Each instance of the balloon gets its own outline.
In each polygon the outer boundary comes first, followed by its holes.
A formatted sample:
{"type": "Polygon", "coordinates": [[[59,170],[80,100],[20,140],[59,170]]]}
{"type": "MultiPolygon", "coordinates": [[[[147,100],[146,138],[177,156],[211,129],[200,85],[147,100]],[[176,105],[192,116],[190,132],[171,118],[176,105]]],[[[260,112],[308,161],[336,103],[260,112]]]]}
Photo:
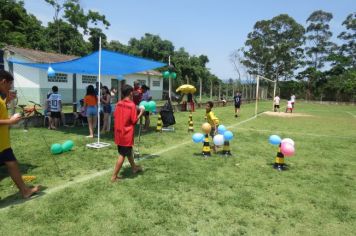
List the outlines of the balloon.
{"type": "Polygon", "coordinates": [[[203,142],[204,138],[204,135],[200,133],[195,133],[192,137],[192,139],[195,143],[199,143],[203,142]]]}
{"type": "Polygon", "coordinates": [[[143,109],[145,112],[145,107],[143,105],[139,105],[139,109],[143,109]]]}
{"type": "Polygon", "coordinates": [[[63,149],[62,151],[62,147],[61,144],[56,143],[51,145],[51,149],[50,149],[52,154],[58,154],[62,153],[63,149]]]}
{"type": "Polygon", "coordinates": [[[174,72],[173,71],[170,75],[171,78],[175,79],[177,76],[178,75],[174,72]]]}
{"type": "Polygon", "coordinates": [[[147,101],[141,101],[139,105],[139,107],[142,106],[146,109],[145,110],[149,111],[147,110],[149,110],[149,106],[147,101]]]}
{"type": "Polygon", "coordinates": [[[292,144],[294,147],[294,141],[292,139],[288,138],[283,138],[285,139],[282,139],[281,143],[286,143],[284,142],[292,144]]]}
{"type": "Polygon", "coordinates": [[[165,71],[161,74],[164,76],[162,77],[166,79],[169,78],[170,72],[169,71],[165,71]]]}
{"type": "Polygon", "coordinates": [[[277,135],[271,135],[269,138],[269,143],[273,145],[279,145],[281,142],[281,138],[277,135]]]}
{"type": "Polygon", "coordinates": [[[206,122],[202,124],[202,131],[207,134],[210,133],[211,129],[211,125],[208,123],[206,122]]]}
{"type": "Polygon", "coordinates": [[[50,77],[54,77],[55,76],[55,72],[51,66],[49,66],[47,72],[48,76],[50,77]]]}
{"type": "Polygon", "coordinates": [[[294,146],[290,143],[285,142],[281,144],[281,151],[283,155],[288,156],[293,156],[295,152],[295,150],[294,146]]]}
{"type": "Polygon", "coordinates": [[[218,128],[218,133],[223,135],[226,130],[227,130],[225,126],[223,125],[219,125],[218,128]]]}
{"type": "Polygon", "coordinates": [[[228,141],[232,140],[233,138],[233,133],[230,131],[225,131],[223,135],[225,140],[228,141]]]}
{"type": "Polygon", "coordinates": [[[65,152],[69,151],[73,148],[74,144],[75,143],[71,140],[69,140],[65,141],[62,145],[62,149],[64,153],[65,152]]]}
{"type": "Polygon", "coordinates": [[[224,144],[224,136],[220,134],[216,135],[215,135],[213,139],[213,141],[216,146],[220,146],[224,144]]]}
{"type": "Polygon", "coordinates": [[[156,110],[156,103],[154,101],[150,101],[146,104],[148,104],[148,110],[152,112],[156,110]]]}

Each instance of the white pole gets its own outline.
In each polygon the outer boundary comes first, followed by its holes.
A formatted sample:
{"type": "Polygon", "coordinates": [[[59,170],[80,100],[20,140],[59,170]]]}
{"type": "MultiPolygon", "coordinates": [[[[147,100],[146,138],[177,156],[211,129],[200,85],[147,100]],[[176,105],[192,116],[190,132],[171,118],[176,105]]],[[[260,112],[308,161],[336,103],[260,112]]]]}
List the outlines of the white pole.
{"type": "Polygon", "coordinates": [[[255,112],[255,116],[257,116],[258,104],[258,98],[259,84],[259,76],[257,75],[256,81],[257,79],[256,90],[256,97],[255,112]]]}
{"type": "Polygon", "coordinates": [[[98,63],[98,79],[99,83],[98,88],[98,113],[97,117],[98,121],[97,131],[98,135],[97,143],[99,144],[100,140],[100,105],[101,105],[100,101],[101,87],[100,89],[101,81],[101,37],[99,37],[99,49],[98,56],[99,56],[98,63]]]}
{"type": "Polygon", "coordinates": [[[272,102],[272,112],[274,109],[274,105],[273,102],[274,104],[274,99],[276,95],[276,86],[277,80],[275,80],[274,83],[274,88],[272,102]]]}
{"type": "MultiPolygon", "coordinates": [[[[169,74],[169,99],[171,102],[171,77],[169,74]]],[[[169,55],[169,66],[171,66],[171,60],[169,55]]]]}

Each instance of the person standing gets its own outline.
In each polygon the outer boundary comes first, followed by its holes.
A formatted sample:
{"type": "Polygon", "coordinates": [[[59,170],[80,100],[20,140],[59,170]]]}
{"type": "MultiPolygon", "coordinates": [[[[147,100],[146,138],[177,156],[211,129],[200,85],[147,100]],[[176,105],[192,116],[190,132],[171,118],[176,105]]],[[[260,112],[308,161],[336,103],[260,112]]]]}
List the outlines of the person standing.
{"type": "Polygon", "coordinates": [[[293,110],[294,109],[295,99],[296,101],[296,97],[293,93],[291,96],[291,100],[290,98],[292,105],[293,110]]]}
{"type": "Polygon", "coordinates": [[[84,98],[84,106],[86,111],[87,121],[88,119],[89,134],[88,138],[93,138],[94,136],[94,130],[96,126],[98,109],[97,104],[98,99],[93,85],[89,85],[87,88],[86,95],[84,98]]]}
{"type": "Polygon", "coordinates": [[[16,185],[19,190],[22,197],[26,199],[31,197],[34,194],[40,191],[40,186],[30,187],[26,186],[23,180],[17,160],[12,150],[10,142],[9,125],[17,124],[21,120],[21,116],[17,113],[9,118],[7,109],[7,105],[11,100],[15,98],[15,95],[11,94],[9,90],[12,86],[14,79],[12,75],[8,71],[1,70],[0,73],[0,141],[0,166],[6,165],[11,178],[16,185]]]}
{"type": "Polygon", "coordinates": [[[133,97],[132,99],[135,104],[135,105],[139,105],[142,100],[142,94],[143,96],[142,90],[138,81],[136,81],[134,82],[133,93],[133,97]]]}
{"type": "Polygon", "coordinates": [[[277,94],[274,99],[274,111],[275,113],[278,109],[278,113],[280,110],[279,111],[280,107],[280,98],[277,94]]]}
{"type": "MultiPolygon", "coordinates": [[[[144,85],[141,86],[143,94],[142,97],[142,101],[144,101],[148,102],[152,100],[152,97],[150,93],[150,88],[148,86],[144,85]]],[[[148,131],[150,123],[150,113],[149,111],[145,111],[144,113],[145,121],[144,127],[142,131],[148,131]]]]}
{"type": "Polygon", "coordinates": [[[59,128],[60,121],[62,116],[62,105],[61,96],[58,92],[58,88],[57,86],[53,86],[52,89],[52,94],[49,95],[48,101],[50,105],[51,119],[51,129],[55,129],[59,128]]]}
{"type": "Polygon", "coordinates": [[[126,156],[127,157],[131,166],[132,170],[134,174],[143,170],[140,166],[136,165],[134,160],[132,150],[134,142],[134,131],[135,125],[142,115],[143,115],[144,109],[140,109],[138,116],[137,111],[135,103],[132,101],[133,97],[133,88],[129,85],[125,85],[122,92],[124,98],[118,102],[115,108],[114,115],[114,139],[117,146],[119,155],[117,161],[115,165],[113,174],[110,181],[114,182],[119,180],[118,173],[119,173],[126,156]]]}
{"type": "Polygon", "coordinates": [[[102,92],[101,101],[103,109],[103,126],[101,132],[103,134],[107,132],[110,132],[109,120],[111,117],[111,106],[110,101],[111,103],[111,97],[110,92],[107,86],[103,86],[102,88],[102,92]]]}
{"type": "Polygon", "coordinates": [[[242,97],[240,92],[236,92],[236,93],[233,99],[234,99],[235,111],[235,117],[237,118],[239,116],[241,103],[241,97],[242,97]]]}

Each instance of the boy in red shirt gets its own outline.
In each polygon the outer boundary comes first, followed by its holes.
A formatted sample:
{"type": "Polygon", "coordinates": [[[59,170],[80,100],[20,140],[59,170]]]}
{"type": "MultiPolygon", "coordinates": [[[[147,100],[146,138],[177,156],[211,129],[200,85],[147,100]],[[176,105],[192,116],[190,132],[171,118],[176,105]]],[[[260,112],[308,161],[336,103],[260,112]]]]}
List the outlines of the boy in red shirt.
{"type": "Polygon", "coordinates": [[[135,125],[144,112],[144,109],[140,109],[140,112],[137,116],[137,111],[135,103],[132,101],[133,95],[133,88],[129,85],[125,85],[123,89],[122,88],[123,99],[117,103],[114,114],[115,121],[114,126],[114,140],[118,147],[119,156],[116,164],[114,170],[111,180],[113,183],[119,179],[118,174],[121,168],[126,157],[128,157],[129,162],[132,168],[133,173],[136,173],[142,171],[141,167],[136,165],[133,158],[132,153],[132,147],[134,143],[134,129],[135,125]]]}

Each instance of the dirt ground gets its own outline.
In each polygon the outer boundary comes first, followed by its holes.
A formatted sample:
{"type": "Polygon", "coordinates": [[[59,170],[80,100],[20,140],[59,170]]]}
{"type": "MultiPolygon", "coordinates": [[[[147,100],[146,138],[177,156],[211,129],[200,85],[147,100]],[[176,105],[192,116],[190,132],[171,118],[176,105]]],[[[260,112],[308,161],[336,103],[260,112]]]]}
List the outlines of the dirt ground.
{"type": "Polygon", "coordinates": [[[280,111],[282,112],[277,112],[267,111],[263,113],[270,116],[285,117],[303,117],[312,116],[304,113],[287,113],[280,111]]]}

